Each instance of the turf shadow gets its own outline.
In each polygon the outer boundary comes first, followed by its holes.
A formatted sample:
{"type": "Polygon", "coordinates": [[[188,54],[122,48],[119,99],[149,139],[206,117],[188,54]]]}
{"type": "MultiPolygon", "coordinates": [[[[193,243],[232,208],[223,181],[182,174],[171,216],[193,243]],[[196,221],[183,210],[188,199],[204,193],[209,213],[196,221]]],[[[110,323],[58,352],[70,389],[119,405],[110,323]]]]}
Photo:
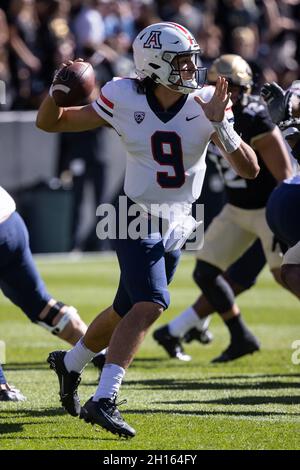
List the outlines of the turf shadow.
{"type": "Polygon", "coordinates": [[[290,374],[257,374],[233,375],[213,376],[209,377],[209,380],[239,380],[246,380],[244,379],[255,380],[261,378],[265,379],[268,378],[268,379],[275,378],[298,378],[300,381],[300,373],[298,374],[292,373],[290,374]]]}
{"type": "MultiPolygon", "coordinates": [[[[115,437],[110,438],[106,437],[98,437],[76,436],[69,436],[57,434],[58,435],[52,436],[37,437],[35,436],[18,436],[17,439],[20,440],[44,441],[47,440],[59,440],[63,439],[68,440],[78,440],[82,441],[83,439],[86,441],[111,441],[122,440],[118,437],[113,438],[115,437]]],[[[0,436],[1,439],[4,440],[16,439],[16,437],[8,436],[3,438],[0,436]]],[[[34,423],[37,424],[41,424],[39,423],[34,423]]],[[[23,424],[27,424],[29,423],[25,423],[23,424]]],[[[125,439],[124,442],[126,442],[125,439]]]]}
{"type": "Polygon", "coordinates": [[[15,417],[17,418],[21,416],[22,417],[26,416],[33,417],[45,417],[60,416],[64,415],[68,416],[68,414],[64,409],[60,408],[50,408],[48,409],[39,410],[25,409],[15,409],[13,410],[9,409],[3,410],[2,414],[1,412],[1,417],[6,416],[11,418],[15,417]]]}
{"type": "Polygon", "coordinates": [[[190,400],[164,401],[157,403],[164,404],[171,404],[182,405],[195,403],[196,404],[206,404],[229,405],[253,405],[270,404],[274,404],[295,405],[300,404],[300,396],[280,396],[276,397],[250,396],[246,396],[242,397],[232,397],[210,400],[190,400]]]}
{"type": "Polygon", "coordinates": [[[230,378],[213,378],[212,382],[211,379],[199,379],[199,381],[193,380],[163,379],[132,380],[124,380],[124,386],[133,387],[140,390],[150,388],[154,390],[164,389],[173,390],[250,390],[248,389],[257,390],[271,390],[294,389],[300,389],[300,382],[283,382],[278,380],[264,381],[257,381],[253,382],[253,377],[244,376],[245,383],[224,382],[224,380],[230,380],[230,378]]]}
{"type": "Polygon", "coordinates": [[[8,434],[20,432],[23,432],[23,424],[25,423],[7,423],[1,424],[0,422],[0,439],[1,439],[3,434],[8,434]]]}
{"type": "Polygon", "coordinates": [[[23,362],[17,363],[9,363],[5,364],[5,370],[8,371],[32,370],[45,370],[49,369],[49,365],[46,361],[38,362],[29,362],[21,363],[23,362]]]}
{"type": "Polygon", "coordinates": [[[202,416],[216,416],[220,415],[227,416],[236,416],[242,419],[245,417],[286,417],[296,417],[300,416],[300,413],[287,414],[283,412],[267,411],[241,411],[225,410],[227,411],[219,410],[187,410],[169,409],[143,410],[137,409],[139,410],[130,409],[132,410],[126,410],[126,414],[138,414],[165,414],[163,415],[170,414],[202,416]]]}

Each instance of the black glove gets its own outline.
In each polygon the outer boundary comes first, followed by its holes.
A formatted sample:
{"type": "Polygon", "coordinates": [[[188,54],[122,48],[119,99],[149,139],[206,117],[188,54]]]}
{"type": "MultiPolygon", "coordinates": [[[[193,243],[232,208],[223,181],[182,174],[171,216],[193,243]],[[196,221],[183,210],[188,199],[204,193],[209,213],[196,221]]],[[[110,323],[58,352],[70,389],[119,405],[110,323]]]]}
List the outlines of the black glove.
{"type": "Polygon", "coordinates": [[[267,83],[262,86],[260,94],[265,101],[266,101],[271,118],[274,123],[278,124],[283,121],[288,120],[292,117],[292,106],[291,102],[292,92],[288,91],[285,92],[277,83],[273,82],[271,84],[267,83]]]}

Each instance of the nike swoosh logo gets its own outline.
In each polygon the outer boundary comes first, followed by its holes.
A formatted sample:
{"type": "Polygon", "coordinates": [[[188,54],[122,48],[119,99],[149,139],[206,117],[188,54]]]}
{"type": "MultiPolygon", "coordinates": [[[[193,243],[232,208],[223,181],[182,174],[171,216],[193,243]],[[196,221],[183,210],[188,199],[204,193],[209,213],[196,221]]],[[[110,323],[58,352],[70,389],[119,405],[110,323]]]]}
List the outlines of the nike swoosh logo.
{"type": "Polygon", "coordinates": [[[192,117],[186,117],[186,121],[190,121],[200,116],[200,114],[197,115],[192,117]]]}
{"type": "Polygon", "coordinates": [[[109,415],[102,409],[101,408],[101,412],[104,418],[106,418],[109,422],[115,429],[124,428],[125,428],[125,423],[119,424],[119,428],[118,425],[117,427],[114,421],[113,420],[110,415],[109,415]]]}

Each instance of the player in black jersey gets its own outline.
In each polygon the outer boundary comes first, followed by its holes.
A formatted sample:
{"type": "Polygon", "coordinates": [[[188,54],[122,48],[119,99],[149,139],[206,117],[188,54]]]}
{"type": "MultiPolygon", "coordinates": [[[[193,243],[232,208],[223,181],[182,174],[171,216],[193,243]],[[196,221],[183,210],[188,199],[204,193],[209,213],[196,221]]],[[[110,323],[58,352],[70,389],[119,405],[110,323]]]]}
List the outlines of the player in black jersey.
{"type": "MultiPolygon", "coordinates": [[[[285,242],[289,248],[283,259],[281,270],[281,274],[285,283],[292,292],[300,299],[300,223],[299,219],[300,201],[300,174],[299,172],[291,178],[284,181],[273,191],[268,201],[266,214],[269,225],[278,238],[285,242]]],[[[300,81],[295,81],[287,91],[282,90],[276,83],[266,84],[262,87],[261,94],[267,103],[272,120],[277,123],[282,131],[291,147],[293,157],[300,163],[300,81]]]]}
{"type": "Polygon", "coordinates": [[[232,169],[227,166],[217,151],[212,150],[215,161],[222,173],[226,187],[227,202],[221,212],[212,222],[205,235],[204,248],[197,253],[197,261],[193,276],[195,281],[203,293],[194,304],[165,326],[154,332],[154,338],[170,353],[168,347],[173,340],[173,347],[180,345],[180,340],[193,327],[200,329],[203,325],[207,326],[208,304],[212,312],[217,311],[221,316],[229,330],[231,338],[229,347],[212,362],[227,362],[255,351],[259,350],[259,342],[249,330],[243,321],[240,310],[235,301],[235,293],[224,274],[227,268],[244,253],[257,237],[260,239],[272,274],[278,283],[282,283],[280,275],[281,255],[279,246],[273,243],[273,235],[266,222],[265,209],[269,195],[278,183],[291,175],[292,170],[289,156],[279,129],[273,124],[265,104],[259,97],[251,95],[252,72],[248,64],[240,56],[228,54],[222,56],[214,61],[208,75],[209,83],[215,83],[218,75],[223,76],[228,80],[233,106],[234,128],[256,152],[261,170],[256,179],[246,180],[238,176],[232,169]]]}

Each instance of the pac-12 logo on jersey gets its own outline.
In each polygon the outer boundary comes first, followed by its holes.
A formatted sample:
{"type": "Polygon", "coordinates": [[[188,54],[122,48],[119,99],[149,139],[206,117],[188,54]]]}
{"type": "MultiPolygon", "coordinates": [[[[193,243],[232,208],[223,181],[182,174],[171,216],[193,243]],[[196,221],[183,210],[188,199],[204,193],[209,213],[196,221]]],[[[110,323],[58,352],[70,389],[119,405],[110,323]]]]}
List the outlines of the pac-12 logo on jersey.
{"type": "Polygon", "coordinates": [[[148,48],[161,49],[162,47],[160,40],[161,31],[151,31],[149,36],[146,42],[145,42],[143,46],[144,48],[148,48]]]}
{"type": "Polygon", "coordinates": [[[145,113],[143,112],[134,112],[134,117],[136,122],[139,124],[143,121],[145,117],[145,113]]]}

